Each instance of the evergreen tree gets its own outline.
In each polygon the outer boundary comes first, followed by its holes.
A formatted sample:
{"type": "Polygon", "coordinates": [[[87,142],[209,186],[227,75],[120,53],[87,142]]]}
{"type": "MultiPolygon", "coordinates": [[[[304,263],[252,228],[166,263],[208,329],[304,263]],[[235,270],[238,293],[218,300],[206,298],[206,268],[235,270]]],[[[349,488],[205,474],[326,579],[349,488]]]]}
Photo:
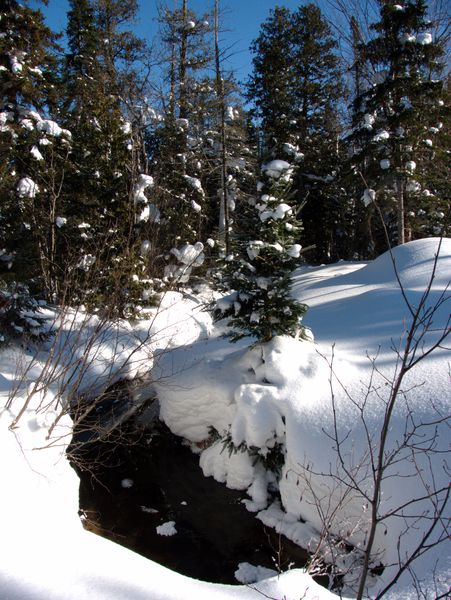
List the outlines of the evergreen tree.
{"type": "Polygon", "coordinates": [[[298,263],[301,252],[301,246],[298,242],[301,225],[297,218],[292,195],[290,191],[293,180],[293,167],[284,160],[272,160],[262,166],[262,180],[259,185],[260,193],[258,200],[249,206],[248,236],[242,240],[235,257],[229,257],[229,265],[225,280],[229,288],[235,291],[217,303],[214,310],[215,319],[227,318],[230,329],[229,337],[234,341],[249,335],[265,343],[277,335],[289,335],[295,337],[304,333],[300,322],[307,307],[290,296],[292,272],[298,263]],[[253,238],[249,235],[252,230],[253,238]]]}
{"type": "Polygon", "coordinates": [[[139,179],[141,172],[134,145],[131,125],[124,117],[125,76],[122,72],[123,64],[133,63],[142,44],[124,27],[136,12],[136,2],[121,3],[104,0],[92,3],[88,0],[71,0],[68,16],[68,52],[64,68],[65,100],[61,114],[73,133],[73,167],[66,176],[64,189],[67,197],[64,229],[66,234],[67,258],[72,260],[72,289],[70,293],[72,301],[77,300],[94,307],[101,306],[113,313],[125,315],[140,298],[139,280],[146,276],[139,233],[140,217],[145,211],[147,200],[139,179]],[[70,201],[74,194],[75,189],[77,202],[70,201]]]}
{"type": "MultiPolygon", "coordinates": [[[[176,6],[172,11],[166,7],[161,14],[162,41],[165,49],[168,78],[168,87],[163,93],[163,114],[162,121],[155,131],[152,159],[156,201],[161,219],[158,242],[165,260],[162,266],[165,279],[171,283],[186,282],[187,265],[179,259],[187,253],[191,256],[194,245],[203,251],[203,243],[209,236],[211,217],[211,206],[206,188],[206,179],[208,168],[204,153],[205,133],[211,126],[211,101],[214,88],[211,80],[205,76],[205,69],[211,59],[206,35],[210,32],[210,24],[207,15],[199,16],[189,9],[187,0],[183,0],[180,8],[176,6]],[[180,279],[180,272],[186,274],[180,279]]],[[[203,255],[202,251],[196,253],[195,266],[199,266],[203,255]]]]}
{"type": "Polygon", "coordinates": [[[299,198],[305,200],[303,219],[305,226],[303,241],[308,245],[315,244],[315,250],[309,254],[311,260],[323,261],[337,258],[346,226],[343,220],[342,197],[337,175],[342,153],[339,142],[341,126],[337,108],[343,91],[338,59],[335,51],[337,46],[330,29],[319,8],[312,4],[300,7],[295,14],[284,8],[276,8],[262,27],[260,35],[252,46],[254,54],[254,71],[248,87],[248,99],[255,102],[257,115],[261,121],[263,145],[274,155],[300,163],[295,184],[299,198]]]}
{"type": "Polygon", "coordinates": [[[58,290],[58,246],[59,242],[58,219],[61,202],[61,187],[70,150],[70,132],[63,129],[50,117],[55,104],[55,61],[53,57],[55,38],[51,32],[44,24],[41,12],[9,0],[2,5],[0,25],[0,84],[2,91],[0,102],[0,195],[1,200],[0,229],[1,246],[0,277],[5,281],[26,283],[32,290],[44,292],[48,299],[55,300],[58,290]]]}
{"type": "MultiPolygon", "coordinates": [[[[355,99],[355,129],[349,139],[354,150],[353,163],[357,176],[365,180],[367,189],[363,191],[363,201],[373,213],[373,200],[376,199],[390,237],[391,244],[402,243],[440,229],[447,201],[443,195],[443,187],[435,183],[433,189],[429,188],[431,168],[441,124],[445,119],[442,95],[443,82],[436,78],[441,69],[440,59],[442,52],[440,44],[434,41],[430,30],[432,25],[427,16],[427,4],[422,0],[412,0],[401,6],[393,1],[380,0],[380,21],[372,26],[375,37],[365,44],[360,44],[360,62],[371,75],[368,85],[355,99]]],[[[372,220],[373,251],[377,254],[386,249],[385,234],[378,230],[379,216],[376,212],[372,220]]]]}

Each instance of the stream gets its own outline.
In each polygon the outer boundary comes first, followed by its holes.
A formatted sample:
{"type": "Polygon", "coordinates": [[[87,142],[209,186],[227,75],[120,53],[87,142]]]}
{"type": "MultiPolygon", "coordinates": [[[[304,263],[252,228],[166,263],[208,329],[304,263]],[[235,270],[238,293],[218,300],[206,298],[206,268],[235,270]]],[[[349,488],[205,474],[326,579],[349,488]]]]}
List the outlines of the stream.
{"type": "MultiPolygon", "coordinates": [[[[194,578],[217,583],[237,584],[235,573],[241,561],[281,571],[306,565],[308,554],[297,546],[266,527],[247,510],[241,501],[247,497],[243,491],[232,490],[210,477],[206,478],[199,467],[197,455],[157,419],[146,425],[142,419],[131,417],[100,441],[88,433],[93,430],[93,419],[99,419],[123,401],[111,400],[101,403],[90,417],[89,426],[75,426],[73,440],[68,450],[69,460],[80,478],[79,497],[79,514],[85,528],[124,546],[177,572],[194,578]],[[156,528],[173,521],[174,535],[163,535],[156,528]]],[[[170,526],[165,525],[162,531],[166,533],[170,526]]]]}

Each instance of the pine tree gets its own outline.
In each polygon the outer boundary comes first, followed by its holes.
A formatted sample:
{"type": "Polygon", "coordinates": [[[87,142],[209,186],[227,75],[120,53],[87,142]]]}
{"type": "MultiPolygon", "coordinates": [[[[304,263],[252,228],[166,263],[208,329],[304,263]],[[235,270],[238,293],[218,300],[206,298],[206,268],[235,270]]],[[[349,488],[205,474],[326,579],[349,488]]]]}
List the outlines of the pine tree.
{"type": "Polygon", "coordinates": [[[305,201],[303,220],[305,226],[303,240],[306,245],[315,245],[309,256],[310,260],[323,261],[337,258],[343,231],[346,227],[343,221],[342,198],[337,176],[341,156],[340,139],[341,125],[337,108],[343,89],[338,59],[335,51],[337,46],[329,26],[317,6],[310,4],[299,8],[295,14],[284,8],[276,8],[262,27],[260,35],[253,44],[254,58],[254,71],[248,87],[248,99],[256,103],[256,114],[261,120],[263,144],[275,156],[282,157],[300,163],[295,184],[299,197],[305,201]]]}
{"type": "Polygon", "coordinates": [[[0,83],[2,90],[0,101],[0,195],[1,199],[0,234],[2,242],[0,266],[1,272],[0,277],[5,281],[26,283],[32,290],[42,292],[51,300],[55,300],[58,292],[58,259],[59,241],[58,218],[61,201],[61,186],[70,151],[70,132],[63,129],[50,117],[55,104],[55,35],[44,25],[42,13],[12,0],[3,4],[0,23],[0,83]]]}
{"type": "Polygon", "coordinates": [[[69,51],[64,66],[65,101],[62,110],[63,117],[73,133],[73,167],[66,176],[64,190],[67,197],[64,229],[66,234],[67,258],[71,259],[72,278],[70,294],[72,301],[82,301],[90,307],[103,307],[111,313],[126,314],[140,298],[139,280],[146,276],[139,234],[140,215],[144,212],[147,202],[140,179],[141,172],[130,124],[124,117],[125,80],[132,76],[123,74],[121,64],[131,63],[137,58],[142,45],[124,26],[136,14],[136,2],[121,3],[104,0],[92,3],[88,0],[71,0],[67,30],[69,51]],[[71,201],[75,192],[77,201],[71,201]]]}
{"type": "Polygon", "coordinates": [[[296,108],[297,104],[293,87],[293,16],[290,10],[278,6],[271,11],[268,19],[262,24],[259,37],[252,43],[251,48],[253,55],[253,71],[247,86],[247,99],[255,103],[254,115],[261,121],[262,145],[262,154],[283,157],[286,144],[296,145],[297,137],[293,125],[297,113],[296,108]]]}
{"type": "MultiPolygon", "coordinates": [[[[383,217],[392,244],[401,244],[415,237],[421,237],[428,234],[424,216],[429,216],[429,231],[440,229],[441,218],[446,200],[425,186],[431,170],[431,160],[435,153],[436,140],[440,135],[440,125],[444,120],[442,94],[443,82],[435,78],[441,69],[440,58],[443,52],[440,44],[434,41],[430,31],[432,24],[427,19],[427,4],[422,0],[411,0],[402,6],[392,1],[380,1],[380,21],[371,27],[376,36],[365,44],[360,44],[360,61],[372,75],[367,87],[356,97],[354,105],[356,127],[349,139],[354,149],[353,164],[358,177],[365,179],[366,185],[362,198],[372,212],[375,198],[383,217]],[[430,207],[431,194],[434,198],[430,207]]],[[[377,229],[379,217],[377,211],[372,220],[372,230],[376,254],[386,249],[385,234],[377,229]]]]}
{"type": "Polygon", "coordinates": [[[252,336],[263,343],[268,341],[277,335],[287,335],[295,337],[305,334],[300,322],[307,307],[290,296],[292,273],[298,262],[302,249],[298,242],[301,225],[297,218],[292,195],[290,191],[293,180],[293,167],[285,161],[274,159],[262,166],[262,179],[259,186],[260,190],[258,201],[249,206],[248,236],[242,240],[235,257],[229,257],[230,264],[225,279],[228,287],[235,291],[218,302],[214,309],[216,319],[227,318],[230,329],[229,335],[233,342],[245,336],[252,336]],[[254,237],[249,237],[252,230],[254,237]]]}
{"type": "Polygon", "coordinates": [[[208,170],[204,155],[205,131],[210,128],[211,109],[210,103],[214,89],[213,82],[205,76],[205,69],[211,59],[207,41],[210,25],[207,15],[199,16],[189,9],[187,0],[183,0],[180,8],[165,8],[161,15],[162,41],[166,52],[168,77],[168,88],[162,95],[168,100],[163,102],[163,118],[155,133],[152,159],[156,201],[161,217],[161,224],[158,243],[166,260],[162,265],[165,280],[172,285],[178,282],[185,283],[191,266],[199,266],[203,259],[204,243],[209,236],[211,217],[211,205],[206,188],[206,178],[208,170]],[[192,265],[179,261],[186,255],[196,257],[192,265]],[[201,251],[194,252],[194,246],[201,251]]]}

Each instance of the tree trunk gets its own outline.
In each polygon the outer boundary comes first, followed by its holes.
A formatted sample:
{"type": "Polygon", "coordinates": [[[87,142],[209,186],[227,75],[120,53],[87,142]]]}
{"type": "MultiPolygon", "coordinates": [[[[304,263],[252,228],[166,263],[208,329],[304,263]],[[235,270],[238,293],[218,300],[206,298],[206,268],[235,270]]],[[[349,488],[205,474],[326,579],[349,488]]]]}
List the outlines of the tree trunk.
{"type": "Polygon", "coordinates": [[[227,188],[227,181],[228,177],[227,168],[226,137],[226,129],[225,118],[226,112],[224,82],[221,76],[219,45],[219,0],[215,0],[214,16],[215,20],[215,58],[216,80],[216,90],[218,101],[218,108],[220,124],[221,166],[221,181],[222,195],[220,199],[219,226],[219,237],[224,243],[226,257],[230,252],[229,229],[229,208],[227,188]]]}

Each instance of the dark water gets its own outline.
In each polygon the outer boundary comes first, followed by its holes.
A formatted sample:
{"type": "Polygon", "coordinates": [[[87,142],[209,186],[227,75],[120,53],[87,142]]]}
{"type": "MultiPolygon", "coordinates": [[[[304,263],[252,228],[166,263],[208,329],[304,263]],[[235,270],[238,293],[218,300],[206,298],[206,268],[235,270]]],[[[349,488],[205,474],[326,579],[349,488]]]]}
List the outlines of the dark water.
{"type": "Polygon", "coordinates": [[[131,419],[101,441],[86,441],[90,436],[76,432],[68,454],[80,478],[79,502],[80,514],[85,527],[171,569],[194,578],[221,583],[237,583],[234,575],[240,561],[284,571],[290,566],[304,567],[308,555],[298,547],[264,526],[241,502],[246,494],[228,488],[210,478],[205,478],[198,464],[198,457],[160,422],[154,422],[150,429],[139,426],[131,419]],[[173,520],[177,533],[169,538],[156,533],[156,527],[173,520]]]}

